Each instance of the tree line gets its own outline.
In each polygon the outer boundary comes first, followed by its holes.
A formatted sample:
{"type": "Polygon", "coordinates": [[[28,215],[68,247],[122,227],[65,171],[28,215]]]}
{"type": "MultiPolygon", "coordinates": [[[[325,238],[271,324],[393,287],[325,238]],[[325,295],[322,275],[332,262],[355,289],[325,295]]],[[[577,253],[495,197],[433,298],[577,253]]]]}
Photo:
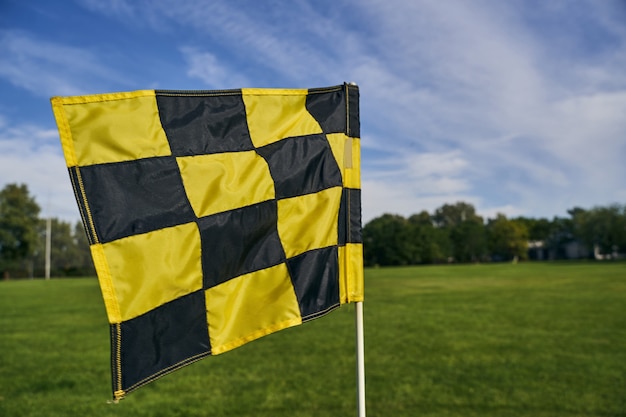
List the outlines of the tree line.
{"type": "Polygon", "coordinates": [[[364,261],[366,266],[377,266],[431,264],[457,262],[461,263],[494,261],[568,259],[592,258],[601,259],[612,259],[623,257],[626,252],[626,205],[614,205],[589,209],[576,207],[567,211],[568,217],[556,217],[552,219],[520,217],[509,219],[503,213],[486,220],[476,213],[474,206],[464,201],[440,206],[431,214],[425,211],[406,217],[393,214],[385,214],[370,221],[363,227],[364,261]]]}
{"type": "MultiPolygon", "coordinates": [[[[40,218],[41,209],[29,192],[28,187],[23,184],[7,184],[0,192],[0,273],[5,280],[11,277],[25,277],[44,276],[46,263],[45,257],[47,226],[48,219],[40,218]]],[[[50,276],[94,276],[95,272],[86,235],[81,221],[74,224],[54,218],[50,220],[50,276]]]]}
{"type": "MultiPolygon", "coordinates": [[[[399,215],[385,214],[370,221],[363,227],[364,261],[366,266],[411,265],[462,262],[507,261],[533,259],[602,258],[617,258],[626,253],[626,205],[615,205],[585,209],[577,207],[567,211],[568,217],[556,217],[552,219],[520,217],[509,219],[502,213],[485,221],[470,203],[458,202],[454,204],[445,204],[435,210],[433,214],[423,211],[405,218],[399,215]]],[[[24,184],[7,184],[0,192],[0,273],[4,278],[44,276],[47,223],[48,219],[40,218],[41,209],[24,184]]],[[[95,272],[82,222],[71,223],[51,218],[50,276],[94,276],[95,272]]]]}

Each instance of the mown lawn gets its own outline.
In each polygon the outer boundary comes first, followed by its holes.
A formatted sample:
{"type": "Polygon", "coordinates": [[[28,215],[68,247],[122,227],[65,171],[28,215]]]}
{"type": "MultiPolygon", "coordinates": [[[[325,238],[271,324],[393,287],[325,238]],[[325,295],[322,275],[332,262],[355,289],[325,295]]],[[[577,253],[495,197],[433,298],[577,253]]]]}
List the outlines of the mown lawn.
{"type": "MultiPolygon", "coordinates": [[[[626,416],[626,263],[527,263],[515,265],[506,264],[366,269],[365,327],[367,390],[367,415],[374,416],[626,416]]],[[[266,337],[225,354],[204,359],[136,391],[118,404],[109,404],[110,390],[108,324],[96,279],[0,282],[0,416],[356,416],[353,306],[345,306],[323,318],[266,337]]]]}

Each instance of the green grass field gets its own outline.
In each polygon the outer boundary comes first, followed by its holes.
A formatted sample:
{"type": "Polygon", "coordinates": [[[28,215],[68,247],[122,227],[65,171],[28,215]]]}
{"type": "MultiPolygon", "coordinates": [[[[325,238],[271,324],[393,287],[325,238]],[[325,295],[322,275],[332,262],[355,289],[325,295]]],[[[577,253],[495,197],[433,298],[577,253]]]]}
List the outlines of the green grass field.
{"type": "MultiPolygon", "coordinates": [[[[373,269],[366,270],[365,330],[367,389],[367,413],[369,417],[426,416],[626,416],[626,263],[526,263],[518,264],[446,266],[373,269]]],[[[0,416],[274,416],[355,416],[354,306],[345,306],[323,318],[266,337],[225,354],[204,359],[136,391],[118,404],[109,404],[110,390],[108,324],[96,279],[0,282],[0,416]]]]}

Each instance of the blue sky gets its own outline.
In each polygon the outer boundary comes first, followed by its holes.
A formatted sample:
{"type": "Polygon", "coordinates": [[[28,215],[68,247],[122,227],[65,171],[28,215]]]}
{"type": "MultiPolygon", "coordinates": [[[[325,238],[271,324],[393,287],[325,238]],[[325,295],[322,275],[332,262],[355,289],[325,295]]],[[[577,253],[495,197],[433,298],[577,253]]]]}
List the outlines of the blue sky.
{"type": "Polygon", "coordinates": [[[79,219],[48,98],[55,96],[152,89],[223,89],[247,87],[299,88],[322,87],[354,80],[361,88],[363,218],[365,222],[386,212],[408,215],[458,201],[471,202],[485,218],[500,212],[510,216],[549,217],[566,215],[566,209],[626,202],[626,0],[509,0],[353,0],[229,1],[171,0],[0,0],[0,187],[11,182],[27,183],[46,214],[74,221],[79,219]]]}

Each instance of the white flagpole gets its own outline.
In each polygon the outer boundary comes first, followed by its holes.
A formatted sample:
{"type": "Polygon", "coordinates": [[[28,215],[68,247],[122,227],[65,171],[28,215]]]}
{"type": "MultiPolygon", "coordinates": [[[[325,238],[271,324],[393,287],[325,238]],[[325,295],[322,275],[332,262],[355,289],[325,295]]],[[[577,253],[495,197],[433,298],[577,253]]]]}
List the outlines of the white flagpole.
{"type": "Polygon", "coordinates": [[[357,371],[357,403],[358,417],[366,417],[365,404],[365,372],[364,349],[364,337],[363,314],[363,302],[356,302],[355,305],[356,341],[357,371]]]}

